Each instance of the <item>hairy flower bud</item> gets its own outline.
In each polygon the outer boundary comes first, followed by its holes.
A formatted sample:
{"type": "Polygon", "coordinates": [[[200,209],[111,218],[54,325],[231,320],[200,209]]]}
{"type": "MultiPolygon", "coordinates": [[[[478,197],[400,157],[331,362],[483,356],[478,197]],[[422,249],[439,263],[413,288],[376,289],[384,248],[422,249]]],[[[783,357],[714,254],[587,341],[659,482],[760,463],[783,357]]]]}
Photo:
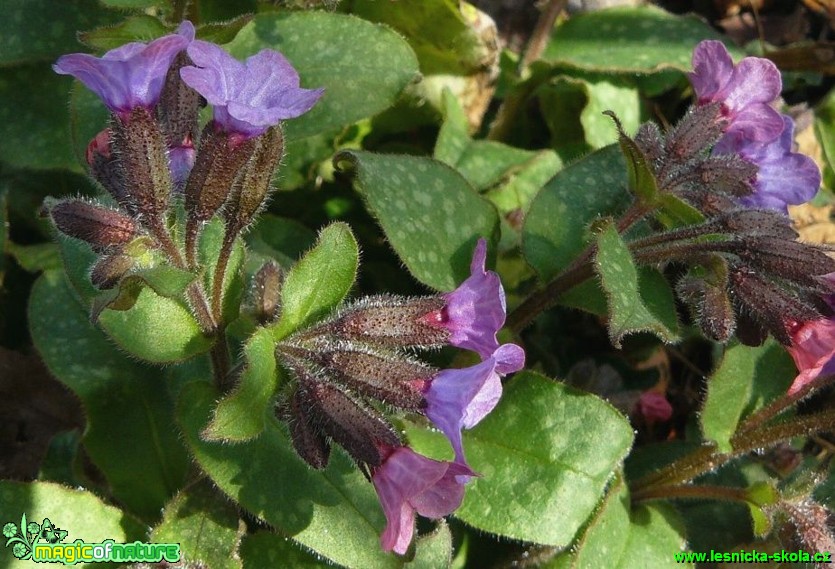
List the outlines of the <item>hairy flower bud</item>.
{"type": "Polygon", "coordinates": [[[89,166],[91,176],[116,200],[118,204],[131,214],[136,214],[133,204],[128,195],[128,190],[125,183],[123,171],[117,156],[113,155],[111,141],[112,133],[109,128],[101,131],[89,142],[86,152],[86,159],[89,166]]]}
{"type": "Polygon", "coordinates": [[[665,152],[674,160],[685,160],[705,153],[718,141],[722,134],[721,110],[719,103],[711,103],[692,108],[667,135],[664,146],[665,152]]]}
{"type": "Polygon", "coordinates": [[[438,297],[406,298],[380,295],[360,299],[341,311],[336,319],[326,325],[329,332],[346,339],[366,341],[384,346],[397,347],[417,346],[428,347],[438,347],[444,345],[452,334],[446,329],[430,325],[426,320],[426,316],[442,310],[445,304],[444,298],[438,297]]]}
{"type": "Polygon", "coordinates": [[[200,95],[194,90],[183,82],[180,76],[180,69],[192,63],[186,52],[182,51],[175,58],[166,75],[159,102],[156,108],[159,119],[169,147],[181,145],[183,140],[196,138],[198,113],[200,105],[200,95]]]}
{"type": "Polygon", "coordinates": [[[738,208],[715,218],[712,222],[726,232],[738,235],[764,236],[786,240],[795,240],[799,235],[793,228],[787,218],[776,211],[738,208]]]}
{"type": "Polygon", "coordinates": [[[743,237],[740,244],[741,248],[737,253],[745,263],[775,277],[780,278],[824,294],[830,292],[829,286],[822,282],[818,277],[835,272],[835,261],[819,249],[811,245],[789,240],[766,236],[743,237]]]}
{"type": "Polygon", "coordinates": [[[250,158],[255,147],[253,139],[244,141],[216,129],[214,123],[210,123],[203,129],[196,161],[186,184],[184,192],[186,210],[191,223],[202,223],[212,218],[226,201],[236,177],[250,158]]]}
{"type": "Polygon", "coordinates": [[[167,209],[172,189],[172,184],[165,140],[159,125],[148,110],[140,106],[131,111],[128,121],[115,116],[112,124],[113,138],[112,142],[119,159],[132,209],[150,220],[152,224],[156,223],[167,209]]]}
{"type": "Polygon", "coordinates": [[[304,396],[300,396],[297,389],[290,398],[288,406],[290,434],[293,446],[302,459],[312,467],[318,470],[324,469],[327,465],[329,460],[331,447],[321,429],[317,428],[311,419],[310,415],[305,412],[305,405],[304,396]]]}
{"type": "Polygon", "coordinates": [[[255,138],[256,146],[251,157],[236,180],[231,193],[227,206],[224,211],[224,216],[232,227],[238,230],[242,229],[251,223],[264,205],[269,191],[273,173],[283,155],[284,149],[284,139],[280,126],[270,127],[262,136],[255,138]]]}
{"type": "Polygon", "coordinates": [[[393,428],[381,415],[353,398],[332,383],[320,381],[307,372],[299,375],[300,380],[298,390],[299,403],[306,409],[312,410],[311,417],[312,422],[346,450],[356,461],[373,467],[381,464],[383,460],[379,445],[400,446],[400,440],[393,428]]]}
{"type": "Polygon", "coordinates": [[[271,260],[264,264],[253,278],[253,293],[255,305],[255,316],[258,321],[262,325],[276,320],[279,316],[281,308],[281,289],[283,282],[283,273],[280,266],[276,262],[271,260]]]}
{"type": "Polygon", "coordinates": [[[105,290],[115,287],[121,279],[134,265],[134,258],[117,252],[116,254],[105,256],[101,258],[96,262],[91,271],[90,278],[93,285],[100,290],[105,290]]]}
{"type": "Polygon", "coordinates": [[[136,236],[138,231],[134,220],[122,213],[104,207],[79,200],[69,200],[56,203],[50,210],[50,214],[58,230],[67,235],[84,241],[90,244],[95,251],[102,251],[115,246],[126,244],[136,236]]]}

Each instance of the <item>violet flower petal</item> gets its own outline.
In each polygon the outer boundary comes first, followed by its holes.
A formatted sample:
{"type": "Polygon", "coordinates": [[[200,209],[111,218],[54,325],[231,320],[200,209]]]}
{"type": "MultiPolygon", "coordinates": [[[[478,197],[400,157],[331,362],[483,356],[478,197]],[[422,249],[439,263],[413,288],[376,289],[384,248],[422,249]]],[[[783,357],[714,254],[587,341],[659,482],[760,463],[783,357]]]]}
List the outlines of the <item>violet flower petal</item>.
{"type": "Polygon", "coordinates": [[[477,424],[496,407],[502,393],[501,375],[517,371],[524,366],[524,353],[520,347],[513,344],[505,344],[496,350],[495,354],[479,364],[467,368],[443,370],[429,382],[425,395],[427,406],[424,413],[448,438],[454,450],[457,463],[466,465],[461,432],[465,428],[471,428],[477,424]]]}
{"type": "Polygon", "coordinates": [[[471,275],[455,291],[443,295],[446,300],[446,312],[448,320],[444,325],[451,331],[450,345],[474,351],[484,359],[489,358],[498,347],[496,333],[504,325],[506,314],[505,294],[499,278],[495,272],[485,270],[487,244],[485,239],[480,238],[476,246],[471,263],[471,275]]]}
{"type": "Polygon", "coordinates": [[[184,66],[179,73],[183,81],[203,96],[214,108],[214,120],[227,132],[240,134],[248,138],[260,135],[270,127],[282,120],[297,117],[311,109],[322,95],[323,89],[303,89],[299,87],[300,80],[297,72],[286,58],[278,52],[265,49],[250,57],[242,64],[220,47],[210,43],[198,40],[189,44],[188,53],[195,66],[184,66]]]}
{"type": "Polygon", "coordinates": [[[107,52],[101,59],[88,54],[70,54],[60,57],[53,67],[56,73],[74,76],[98,96],[112,112],[122,115],[129,114],[132,109],[138,107],[152,108],[158,102],[168,70],[177,54],[187,47],[194,36],[194,29],[191,23],[186,21],[181,24],[176,33],[159,38],[147,44],[133,42],[107,52]]]}
{"type": "Polygon", "coordinates": [[[731,56],[722,42],[715,40],[707,40],[699,43],[693,51],[692,60],[693,71],[688,76],[700,103],[710,102],[731,78],[734,66],[731,56]]]}
{"type": "Polygon", "coordinates": [[[463,497],[463,485],[457,482],[456,477],[465,472],[451,463],[433,460],[418,454],[407,447],[399,447],[388,456],[381,466],[373,471],[372,480],[387,520],[387,524],[381,536],[381,546],[384,551],[392,550],[403,555],[407,550],[414,533],[414,516],[419,507],[429,517],[441,517],[453,512],[460,504],[463,497]]]}

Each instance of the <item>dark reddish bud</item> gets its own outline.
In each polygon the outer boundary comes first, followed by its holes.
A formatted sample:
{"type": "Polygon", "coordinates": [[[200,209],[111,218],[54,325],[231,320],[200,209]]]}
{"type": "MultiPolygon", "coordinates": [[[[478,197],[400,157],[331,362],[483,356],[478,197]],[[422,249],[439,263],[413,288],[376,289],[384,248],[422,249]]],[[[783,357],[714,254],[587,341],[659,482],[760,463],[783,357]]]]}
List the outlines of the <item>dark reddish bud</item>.
{"type": "Polygon", "coordinates": [[[236,180],[230,196],[228,205],[224,211],[224,216],[232,227],[239,230],[250,224],[265,204],[270,187],[273,174],[284,153],[284,138],[280,126],[273,126],[262,135],[254,139],[257,145],[251,157],[236,180]]]}
{"type": "Polygon", "coordinates": [[[310,413],[312,422],[346,450],[357,461],[372,466],[379,466],[383,460],[380,451],[380,445],[398,446],[402,443],[393,428],[378,412],[366,407],[331,383],[314,379],[309,375],[299,376],[300,382],[298,390],[299,404],[310,413]]]}
{"type": "Polygon", "coordinates": [[[418,346],[427,347],[439,347],[448,343],[450,336],[448,329],[438,326],[433,326],[428,319],[432,315],[441,315],[445,306],[445,300],[440,297],[406,298],[380,295],[364,298],[343,310],[336,319],[327,324],[327,330],[336,335],[347,339],[362,340],[385,346],[396,347],[418,346]]]}
{"type": "Polygon", "coordinates": [[[132,110],[128,120],[124,120],[114,115],[112,144],[118,157],[128,194],[127,198],[133,206],[133,210],[146,217],[155,225],[167,209],[172,188],[172,183],[165,139],[157,122],[147,109],[139,107],[132,110]]]}
{"type": "Polygon", "coordinates": [[[199,151],[184,191],[186,208],[190,223],[195,224],[207,221],[212,218],[223,205],[229,195],[233,184],[239,172],[250,158],[255,147],[254,139],[241,142],[216,129],[214,123],[210,122],[204,129],[201,136],[199,151]]]}
{"type": "Polygon", "coordinates": [[[835,555],[835,538],[832,533],[829,522],[830,510],[811,500],[807,500],[798,504],[783,502],[780,506],[786,513],[796,529],[798,538],[806,551],[810,553],[827,552],[830,556],[830,563],[818,565],[820,567],[832,567],[831,561],[835,555]]]}
{"type": "Polygon", "coordinates": [[[417,411],[426,406],[421,387],[439,372],[434,368],[397,353],[379,351],[360,345],[348,345],[344,342],[334,342],[331,346],[321,339],[313,349],[284,344],[278,347],[278,351],[291,353],[296,357],[311,362],[327,370],[328,375],[350,390],[365,397],[373,398],[399,408],[417,411]]]}
{"type": "Polygon", "coordinates": [[[736,336],[739,341],[746,346],[755,347],[762,345],[768,336],[768,331],[747,312],[744,308],[737,312],[736,320],[737,320],[736,336]]]}
{"type": "Polygon", "coordinates": [[[636,133],[634,141],[645,155],[649,163],[657,167],[660,166],[664,158],[664,146],[663,136],[657,124],[650,122],[646,122],[641,125],[636,133]]]}
{"type": "Polygon", "coordinates": [[[56,203],[50,210],[50,214],[58,230],[67,235],[87,242],[97,251],[103,251],[111,247],[125,244],[132,240],[137,234],[137,226],[133,219],[122,213],[100,206],[77,200],[70,200],[56,203]]]}
{"type": "Polygon", "coordinates": [[[314,425],[309,416],[303,398],[299,396],[299,390],[291,396],[288,407],[289,413],[288,419],[292,444],[297,452],[309,465],[318,470],[324,469],[328,465],[331,447],[322,431],[314,425]]]}
{"type": "Polygon", "coordinates": [[[760,210],[741,208],[718,217],[713,221],[722,231],[739,235],[764,236],[789,240],[795,240],[798,236],[797,232],[793,229],[785,215],[771,210],[760,210]]]}
{"type": "Polygon", "coordinates": [[[104,129],[89,143],[86,152],[86,159],[88,163],[91,176],[124,208],[130,213],[136,213],[127,193],[123,172],[118,158],[113,155],[111,143],[112,133],[110,129],[104,129]]]}
{"type": "Polygon", "coordinates": [[[118,253],[100,258],[93,267],[90,277],[93,285],[100,290],[104,290],[112,288],[118,284],[121,279],[134,265],[134,259],[127,255],[118,253]]]}
{"type": "Polygon", "coordinates": [[[739,208],[739,205],[730,197],[721,193],[715,192],[709,188],[701,185],[694,186],[688,183],[684,188],[676,188],[675,193],[708,217],[719,215],[739,208]]]}
{"type": "Polygon", "coordinates": [[[820,281],[818,277],[835,272],[835,261],[819,249],[811,245],[789,240],[763,236],[757,236],[744,239],[742,243],[743,247],[737,254],[748,264],[776,277],[816,290],[821,293],[830,292],[828,285],[820,281]]]}
{"type": "Polygon", "coordinates": [[[736,154],[711,156],[700,162],[695,169],[694,181],[707,187],[711,191],[718,192],[738,197],[750,195],[753,191],[752,183],[758,171],[757,166],[744,160],[736,154]]]}
{"type": "Polygon", "coordinates": [[[680,161],[688,159],[704,153],[718,141],[722,134],[722,123],[720,119],[721,110],[718,102],[693,107],[666,136],[665,151],[673,160],[680,161]]]}
{"type": "Polygon", "coordinates": [[[748,267],[738,266],[733,268],[730,275],[731,291],[753,317],[779,341],[786,346],[793,344],[789,328],[790,321],[807,321],[821,318],[819,311],[815,308],[814,303],[765,279],[748,267]]]}
{"type": "Polygon", "coordinates": [[[283,281],[283,273],[279,265],[273,261],[268,261],[259,270],[253,278],[253,294],[255,301],[255,317],[261,325],[277,320],[280,313],[281,305],[281,289],[283,281]]]}
{"type": "Polygon", "coordinates": [[[180,146],[184,140],[193,140],[197,134],[198,113],[200,106],[200,95],[181,80],[180,69],[185,66],[193,64],[185,50],[177,55],[168,71],[156,110],[167,142],[170,147],[180,146]]]}

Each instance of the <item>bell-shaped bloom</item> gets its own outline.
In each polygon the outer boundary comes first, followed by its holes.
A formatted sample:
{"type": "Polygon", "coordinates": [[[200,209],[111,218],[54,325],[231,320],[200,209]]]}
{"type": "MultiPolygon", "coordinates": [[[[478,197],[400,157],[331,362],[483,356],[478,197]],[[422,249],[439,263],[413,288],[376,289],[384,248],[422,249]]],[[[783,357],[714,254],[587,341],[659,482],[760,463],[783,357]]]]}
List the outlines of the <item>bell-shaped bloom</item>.
{"type": "Polygon", "coordinates": [[[460,506],[464,493],[464,486],[474,474],[466,467],[458,464],[433,460],[418,454],[406,446],[386,450],[390,453],[381,465],[372,471],[372,481],[379,498],[388,523],[381,536],[382,550],[405,554],[414,534],[416,513],[431,518],[439,518],[450,514],[460,506]]]}
{"type": "Polygon", "coordinates": [[[835,319],[829,318],[823,318],[804,323],[796,328],[792,334],[793,345],[786,349],[794,360],[799,372],[788,391],[790,395],[797,392],[823,374],[829,375],[835,373],[835,319]]]}
{"type": "Polygon", "coordinates": [[[213,108],[213,120],[225,132],[251,138],[259,135],[282,120],[297,117],[311,109],[323,93],[323,89],[301,89],[299,75],[288,60],[281,54],[273,50],[265,49],[241,62],[215,44],[198,40],[189,45],[187,52],[195,66],[185,66],[179,71],[183,81],[206,99],[213,108]]]}
{"type": "Polygon", "coordinates": [[[506,307],[505,294],[498,275],[494,272],[485,270],[487,244],[485,239],[480,238],[476,246],[471,263],[471,275],[456,290],[442,295],[446,305],[441,309],[431,312],[422,319],[423,323],[447,330],[450,335],[447,341],[451,345],[476,352],[484,359],[489,358],[499,346],[496,335],[504,324],[506,316],[506,307]]]}
{"type": "Polygon", "coordinates": [[[515,344],[503,344],[492,355],[477,365],[461,369],[450,369],[441,371],[426,386],[424,395],[426,402],[425,414],[449,439],[455,452],[455,461],[463,466],[467,464],[464,456],[462,438],[462,429],[473,427],[495,408],[501,396],[502,391],[501,376],[520,370],[524,365],[525,355],[523,350],[515,344]]]}
{"type": "Polygon", "coordinates": [[[132,109],[139,107],[151,109],[159,100],[168,70],[177,54],[184,50],[194,38],[194,28],[190,21],[184,21],[174,34],[165,36],[148,43],[132,42],[107,52],[100,58],[87,54],[76,53],[62,56],[52,67],[56,73],[74,76],[98,96],[112,112],[124,118],[128,117],[132,109]]]}
{"type": "Polygon", "coordinates": [[[794,124],[791,118],[782,115],[783,131],[779,137],[767,143],[728,138],[721,140],[714,149],[714,154],[724,154],[737,153],[745,160],[757,166],[758,171],[753,181],[754,193],[739,199],[740,203],[748,207],[774,209],[787,215],[787,205],[797,205],[807,202],[813,198],[819,189],[821,181],[821,173],[812,158],[794,151],[794,124]]]}
{"type": "Polygon", "coordinates": [[[726,136],[748,140],[767,141],[774,139],[781,133],[783,126],[779,113],[770,106],[780,95],[782,85],[780,72],[770,60],[754,57],[746,57],[735,66],[727,49],[720,41],[708,40],[699,43],[694,50],[692,60],[693,72],[688,74],[699,104],[717,102],[721,105],[722,114],[727,121],[726,136]]]}

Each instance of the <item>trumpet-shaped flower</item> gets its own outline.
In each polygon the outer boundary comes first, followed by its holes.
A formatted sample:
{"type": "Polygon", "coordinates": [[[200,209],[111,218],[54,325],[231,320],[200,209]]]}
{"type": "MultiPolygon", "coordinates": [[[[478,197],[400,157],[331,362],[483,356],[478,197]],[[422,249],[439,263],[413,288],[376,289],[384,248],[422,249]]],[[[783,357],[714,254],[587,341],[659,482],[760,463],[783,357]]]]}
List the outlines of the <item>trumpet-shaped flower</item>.
{"type": "Polygon", "coordinates": [[[789,389],[788,394],[794,394],[823,374],[829,375],[835,373],[835,318],[824,318],[804,323],[796,327],[792,335],[793,344],[787,350],[794,360],[799,372],[789,389]]]}
{"type": "Polygon", "coordinates": [[[383,508],[387,521],[381,540],[382,549],[402,554],[406,552],[414,534],[415,513],[432,518],[438,518],[448,515],[460,506],[464,493],[464,486],[473,474],[467,467],[459,464],[432,460],[416,453],[406,446],[386,449],[388,455],[381,465],[372,471],[372,481],[383,508]]]}
{"type": "Polygon", "coordinates": [[[751,141],[735,138],[725,138],[716,145],[713,153],[720,154],[737,153],[745,160],[757,166],[758,171],[752,183],[755,191],[750,195],[738,200],[747,207],[772,209],[787,213],[787,205],[796,205],[804,203],[812,199],[818,191],[821,180],[821,174],[816,164],[810,157],[794,151],[794,124],[791,118],[782,115],[783,131],[779,137],[767,143],[751,141]]]}
{"type": "Polygon", "coordinates": [[[770,106],[779,96],[782,86],[779,70],[770,60],[754,57],[746,57],[735,66],[726,47],[719,41],[707,40],[699,43],[693,53],[692,62],[694,71],[688,75],[697,97],[698,104],[717,102],[721,105],[722,115],[728,122],[725,132],[726,137],[757,141],[769,141],[779,136],[783,129],[783,123],[779,113],[770,106]]]}
{"type": "Polygon", "coordinates": [[[132,42],[107,52],[100,58],[87,54],[78,53],[61,56],[53,66],[56,73],[74,76],[98,96],[111,111],[124,119],[128,118],[132,109],[139,107],[151,109],[159,100],[168,70],[177,54],[184,50],[194,39],[194,28],[191,22],[184,21],[174,34],[165,36],[148,43],[132,42]]]}
{"type": "Polygon", "coordinates": [[[524,365],[525,352],[516,344],[504,344],[496,349],[492,355],[479,364],[468,368],[443,370],[428,383],[424,396],[427,404],[425,414],[449,439],[455,452],[456,462],[466,466],[461,433],[463,428],[472,428],[494,409],[500,399],[502,391],[501,376],[520,370],[524,365]]]}
{"type": "Polygon", "coordinates": [[[282,120],[297,117],[311,109],[323,93],[323,89],[304,89],[299,87],[300,81],[298,73],[283,55],[273,50],[265,49],[241,62],[216,45],[208,42],[197,40],[189,45],[187,52],[195,66],[184,66],[179,73],[184,82],[203,96],[213,108],[213,120],[225,132],[247,138],[258,136],[282,120]]]}

